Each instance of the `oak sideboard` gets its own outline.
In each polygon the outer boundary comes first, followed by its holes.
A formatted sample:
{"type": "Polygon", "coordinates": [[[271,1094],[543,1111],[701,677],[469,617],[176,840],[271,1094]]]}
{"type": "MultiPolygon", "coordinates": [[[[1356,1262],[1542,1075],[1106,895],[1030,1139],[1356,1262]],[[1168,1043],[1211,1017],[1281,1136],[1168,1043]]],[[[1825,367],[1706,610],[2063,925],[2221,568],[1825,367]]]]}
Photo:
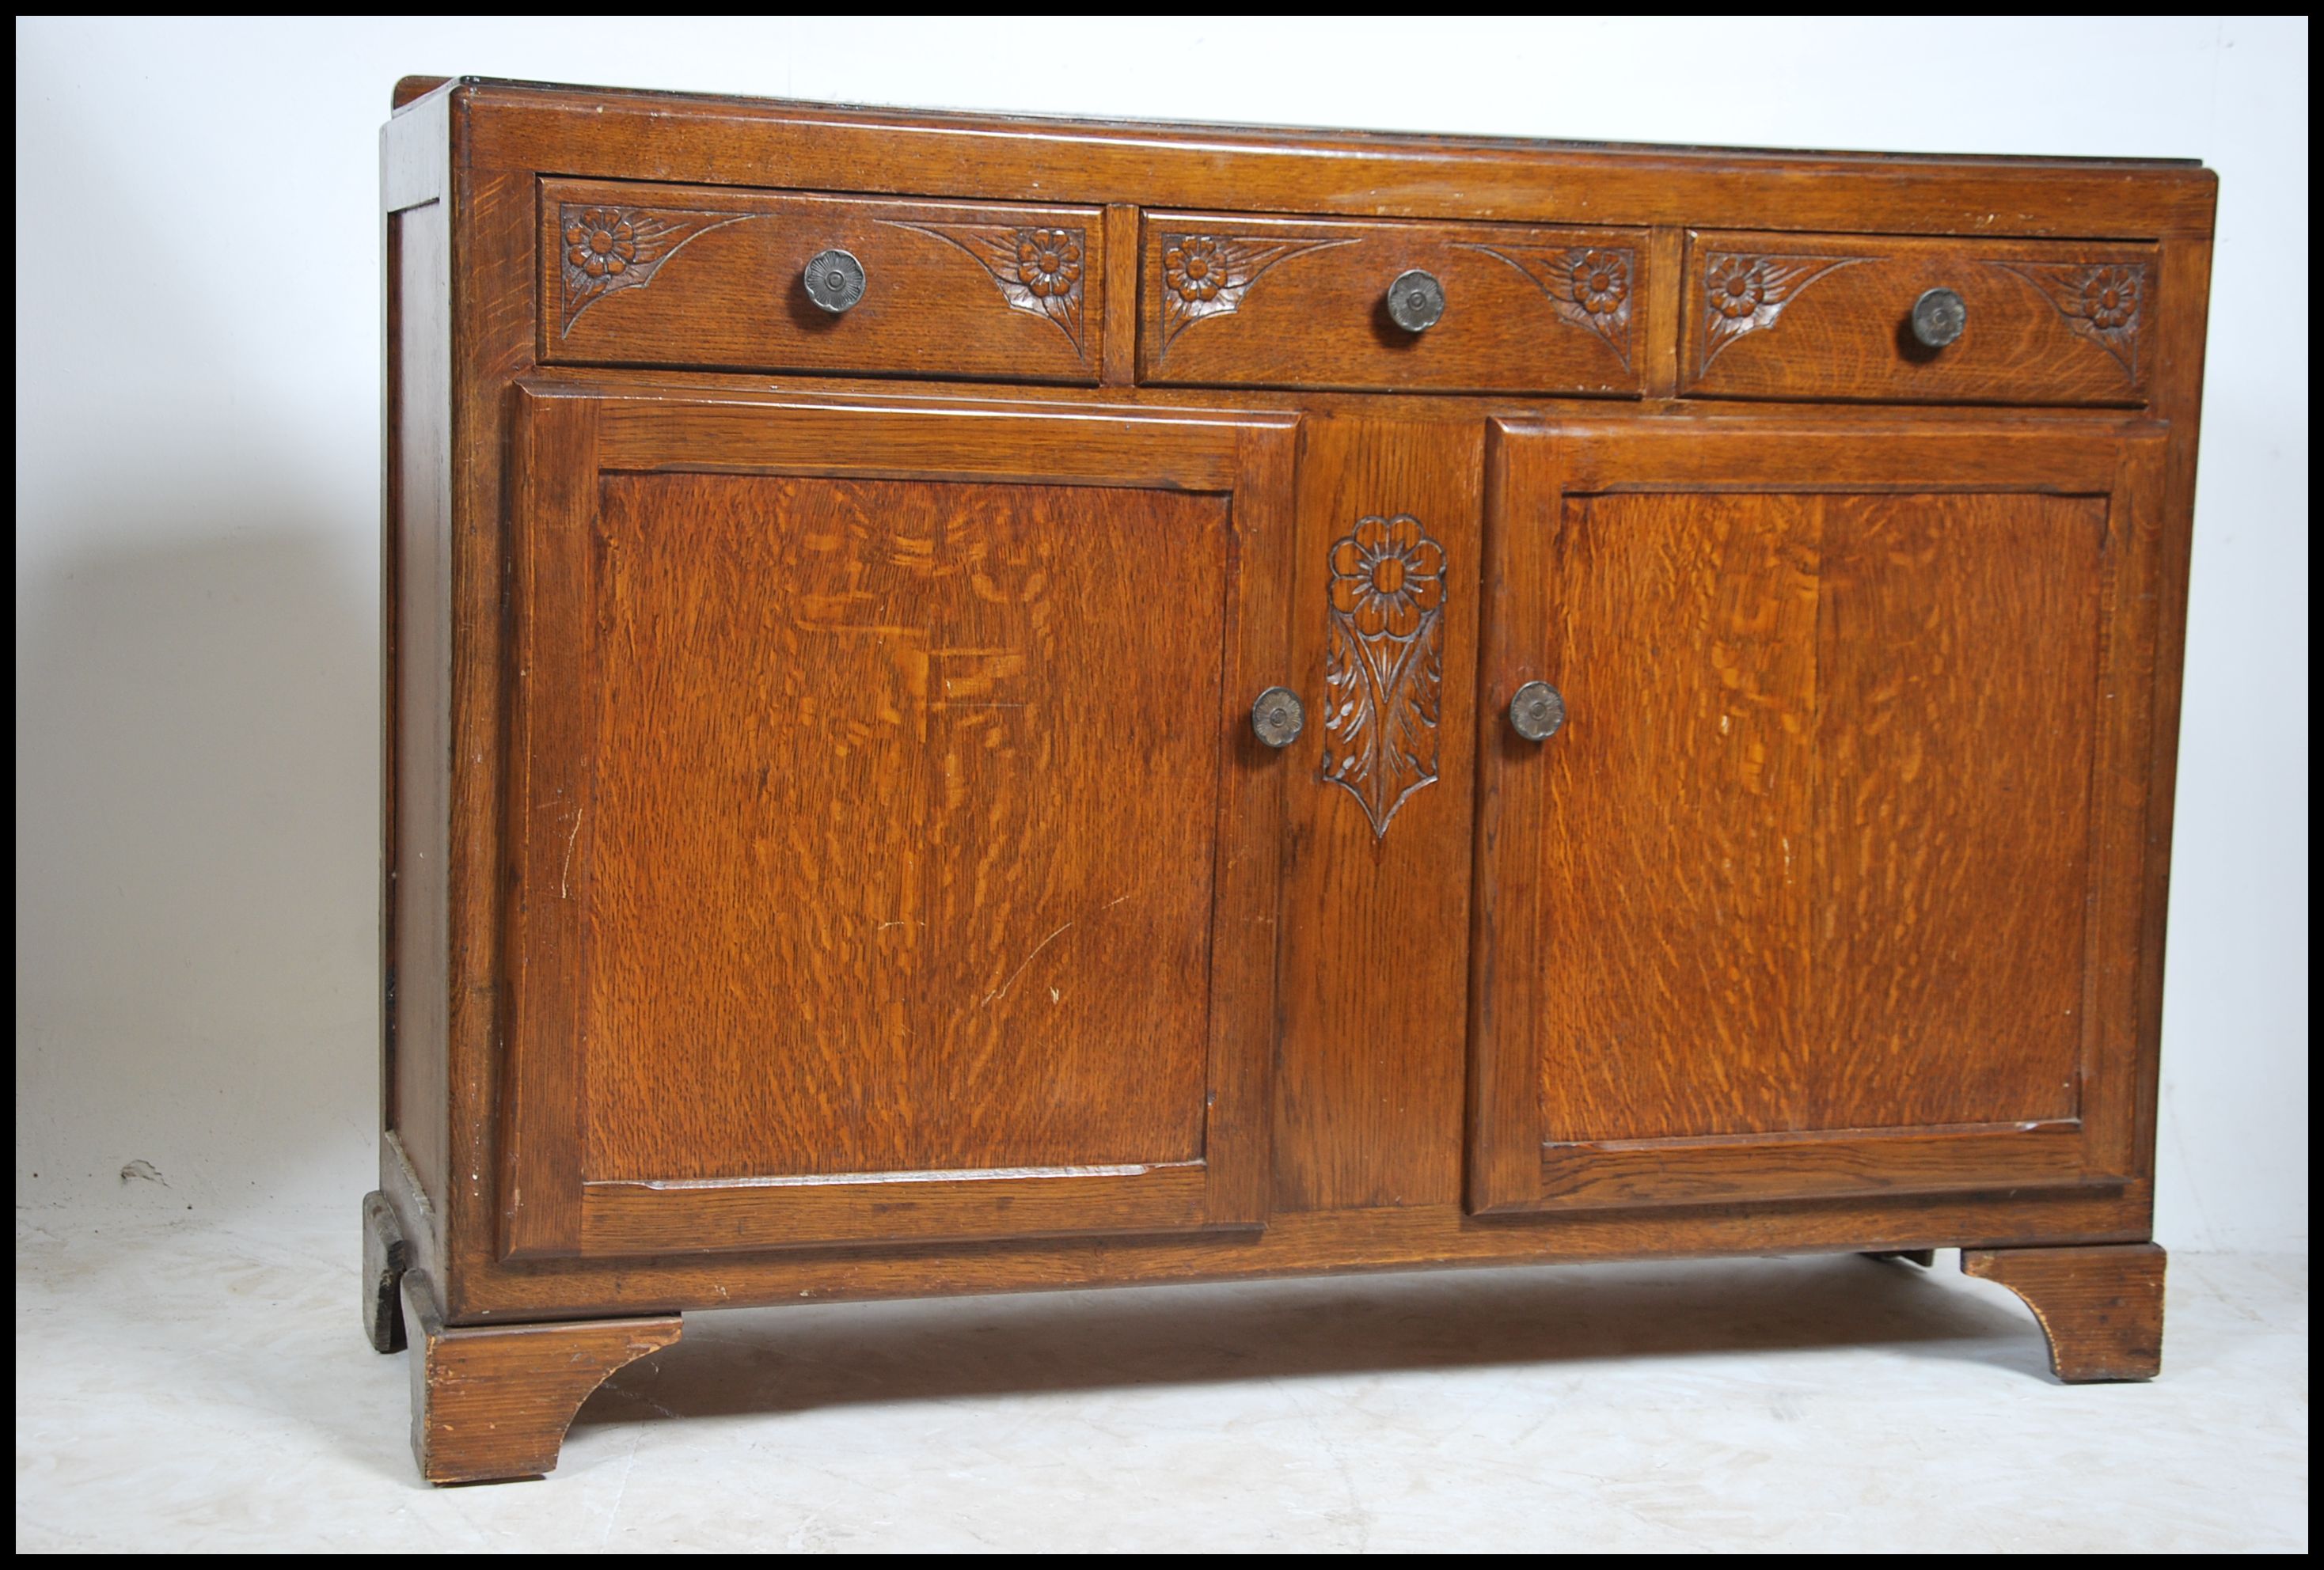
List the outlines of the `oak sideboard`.
{"type": "Polygon", "coordinates": [[[381,1186],[364,1203],[366,1329],[382,1351],[410,1345],[416,1455],[436,1483],[545,1474],[581,1400],[714,1307],[1405,1268],[1826,1250],[1918,1258],[1942,1246],[2031,1303],[2064,1381],[2146,1379],[2158,1370],[2163,1257],[2151,1232],[2164,912],[2215,178],[2193,163],[1747,151],[936,115],[485,81],[407,79],[385,131],[384,854],[381,1186]]]}

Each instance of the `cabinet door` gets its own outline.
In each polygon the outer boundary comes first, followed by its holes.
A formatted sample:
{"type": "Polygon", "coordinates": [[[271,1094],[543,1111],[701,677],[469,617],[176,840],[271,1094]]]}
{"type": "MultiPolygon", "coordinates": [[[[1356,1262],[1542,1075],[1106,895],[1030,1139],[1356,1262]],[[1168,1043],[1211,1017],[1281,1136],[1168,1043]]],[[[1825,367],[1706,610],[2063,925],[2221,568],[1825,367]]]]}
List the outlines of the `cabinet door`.
{"type": "Polygon", "coordinates": [[[624,1255],[885,1239],[1004,1237],[1258,1225],[1264,1220],[1282,760],[1251,736],[1252,699],[1282,676],[1294,429],[1286,419],[635,394],[535,387],[518,395],[512,519],[515,566],[503,1190],[507,1254],[624,1255]]]}
{"type": "Polygon", "coordinates": [[[1474,987],[1471,1207],[1481,1212],[2116,1184],[2131,1176],[2141,1086],[2135,1007],[2161,450],[2157,427],[1802,427],[1674,422],[1496,427],[1490,458],[1474,987]],[[1541,680],[1563,695],[1564,725],[1539,743],[1519,737],[1507,712],[1519,686],[1541,680]]]}

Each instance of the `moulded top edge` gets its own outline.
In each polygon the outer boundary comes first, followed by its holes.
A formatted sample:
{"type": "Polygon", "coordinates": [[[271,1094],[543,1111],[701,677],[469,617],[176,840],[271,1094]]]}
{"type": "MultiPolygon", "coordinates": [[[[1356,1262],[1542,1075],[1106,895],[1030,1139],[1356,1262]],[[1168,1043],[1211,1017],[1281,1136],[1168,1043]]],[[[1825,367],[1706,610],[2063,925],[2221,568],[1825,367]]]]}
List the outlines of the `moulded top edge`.
{"type": "MultiPolygon", "coordinates": [[[[1608,154],[1647,160],[1665,156],[1877,166],[1903,164],[1983,166],[2025,172],[2049,168],[2077,170],[2114,170],[2184,174],[2204,170],[2198,159],[1737,147],[1714,144],[1637,142],[1212,122],[1101,118],[1049,113],[965,111],[565,84],[460,76],[427,89],[462,88],[530,99],[551,96],[583,96],[601,101],[644,100],[664,111],[692,106],[723,115],[770,119],[826,119],[865,124],[916,124],[966,131],[1065,133],[1120,141],[1196,138],[1239,142],[1262,142],[1296,139],[1306,147],[1444,153],[1533,151],[1555,154],[1608,154]]],[[[436,80],[416,76],[399,85],[398,112],[425,95],[404,97],[402,88],[436,80]]]]}

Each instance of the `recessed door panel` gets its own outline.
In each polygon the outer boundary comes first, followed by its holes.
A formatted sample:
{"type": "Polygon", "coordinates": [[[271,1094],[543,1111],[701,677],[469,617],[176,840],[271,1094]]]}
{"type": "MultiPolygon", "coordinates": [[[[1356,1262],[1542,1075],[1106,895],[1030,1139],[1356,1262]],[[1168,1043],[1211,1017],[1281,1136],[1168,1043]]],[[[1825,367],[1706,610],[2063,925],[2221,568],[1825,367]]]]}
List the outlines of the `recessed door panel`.
{"type": "Polygon", "coordinates": [[[2137,847],[2117,789],[2143,770],[2144,678],[2114,657],[2142,606],[2122,585],[2139,568],[2125,466],[2152,445],[2107,437],[1852,436],[1765,427],[1747,432],[1503,432],[1489,549],[1501,573],[1480,693],[1490,710],[1536,679],[1559,690],[1566,721],[1546,741],[1526,742],[1502,719],[1483,750],[1478,1140],[1471,1195],[1485,1209],[2080,1182],[2093,1172],[2091,1075],[2114,1070],[2131,1000],[2106,962],[2119,954],[2137,847]]]}
{"type": "Polygon", "coordinates": [[[589,893],[588,1180],[710,1179],[1200,1161],[1203,1118],[1229,506],[1225,496],[1075,486],[692,473],[607,476],[600,498],[593,855],[589,893]]]}
{"type": "Polygon", "coordinates": [[[860,1235],[994,1236],[1252,1224],[1264,1217],[1263,1080],[1273,1022],[1273,952],[1247,937],[1272,905],[1280,767],[1248,733],[1253,680],[1281,664],[1277,533],[1288,501],[1288,429],[1166,419],[1127,422],[1093,442],[1139,454],[1092,451],[1071,418],[540,397],[521,417],[541,473],[527,491],[520,733],[530,777],[514,910],[528,965],[515,995],[512,1252],[607,1253],[840,1241],[860,1235]]]}

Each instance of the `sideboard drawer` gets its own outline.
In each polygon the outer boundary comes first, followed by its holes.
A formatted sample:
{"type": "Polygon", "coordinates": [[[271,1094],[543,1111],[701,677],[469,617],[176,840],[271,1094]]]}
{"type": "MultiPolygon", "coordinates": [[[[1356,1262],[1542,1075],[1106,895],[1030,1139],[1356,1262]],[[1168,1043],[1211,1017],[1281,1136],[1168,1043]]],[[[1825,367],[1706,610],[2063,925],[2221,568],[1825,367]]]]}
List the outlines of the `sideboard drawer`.
{"type": "Polygon", "coordinates": [[[1968,242],[1885,236],[1698,233],[1691,234],[1682,297],[1683,392],[1690,396],[1746,399],[2136,406],[2144,402],[2156,253],[2152,245],[2100,243],[1968,242]]]}
{"type": "Polygon", "coordinates": [[[1646,231],[1474,224],[1290,220],[1218,214],[1148,213],[1144,225],[1139,379],[1167,384],[1638,396],[1648,254],[1646,231]],[[1429,275],[1442,315],[1416,331],[1397,325],[1388,301],[1390,284],[1416,271],[1429,275]]]}
{"type": "Polygon", "coordinates": [[[1102,225],[1097,208],[927,203],[826,195],[552,179],[540,186],[540,358],[545,363],[632,364],[1094,383],[1102,311],[1102,225]],[[852,280],[839,262],[835,310],[816,303],[806,283],[809,262],[829,252],[845,252],[861,272],[852,280]]]}

